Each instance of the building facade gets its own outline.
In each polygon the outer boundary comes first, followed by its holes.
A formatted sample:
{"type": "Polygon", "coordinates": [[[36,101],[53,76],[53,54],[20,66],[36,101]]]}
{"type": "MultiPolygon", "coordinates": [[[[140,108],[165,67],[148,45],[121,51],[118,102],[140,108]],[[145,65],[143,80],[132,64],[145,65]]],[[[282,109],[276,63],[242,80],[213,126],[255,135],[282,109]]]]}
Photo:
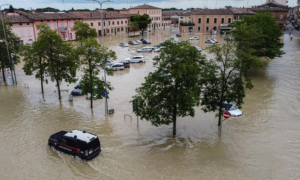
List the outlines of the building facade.
{"type": "Polygon", "coordinates": [[[163,28],[162,11],[162,9],[160,8],[149,5],[143,4],[145,5],[141,5],[134,7],[129,8],[129,14],[138,14],[142,15],[147,13],[152,20],[152,22],[153,23],[149,24],[148,29],[158,29],[163,28]]]}

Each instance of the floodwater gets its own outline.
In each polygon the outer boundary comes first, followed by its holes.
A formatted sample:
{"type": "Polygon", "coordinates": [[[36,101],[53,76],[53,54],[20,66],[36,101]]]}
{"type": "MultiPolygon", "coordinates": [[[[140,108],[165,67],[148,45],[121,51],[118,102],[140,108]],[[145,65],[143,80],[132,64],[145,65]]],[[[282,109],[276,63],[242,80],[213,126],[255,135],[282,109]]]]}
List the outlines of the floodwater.
{"type": "MultiPolygon", "coordinates": [[[[286,53],[283,57],[264,61],[264,68],[252,71],[253,89],[247,91],[247,95],[242,109],[244,113],[242,117],[228,119],[223,124],[222,138],[218,134],[217,120],[214,113],[203,113],[198,106],[195,117],[178,118],[176,138],[172,134],[172,125],[166,126],[154,127],[147,121],[140,121],[137,129],[137,118],[132,112],[132,108],[129,102],[135,94],[135,88],[139,87],[148,73],[154,71],[152,58],[158,53],[142,53],[146,58],[147,63],[139,64],[131,64],[131,68],[124,71],[115,72],[115,75],[107,78],[115,88],[111,93],[108,102],[109,109],[115,109],[115,114],[104,117],[104,100],[94,100],[94,110],[89,109],[90,105],[84,96],[75,97],[73,102],[68,102],[68,96],[75,85],[62,83],[62,99],[59,103],[54,82],[45,85],[45,96],[41,95],[40,82],[32,76],[25,76],[21,69],[23,64],[17,65],[16,72],[19,86],[5,86],[0,75],[0,169],[1,179],[102,179],[106,180],[161,179],[179,180],[190,179],[300,179],[300,117],[299,113],[300,101],[300,37],[295,37],[291,41],[288,35],[284,35],[282,39],[286,45],[282,48],[286,53]],[[81,161],[63,153],[50,149],[47,144],[48,137],[59,130],[81,129],[98,135],[102,145],[102,151],[97,157],[90,161],[81,161]],[[29,85],[29,89],[24,87],[25,83],[29,85]],[[128,117],[124,118],[125,113],[133,118],[128,117]]],[[[146,45],[139,45],[128,48],[124,48],[117,46],[121,41],[128,42],[127,34],[105,37],[106,46],[116,51],[119,60],[138,54],[134,50],[146,45]]],[[[170,37],[175,37],[177,30],[166,29],[155,34],[146,36],[154,45],[170,37]]],[[[200,35],[200,40],[191,43],[205,49],[204,40],[211,35],[200,35]]],[[[191,35],[185,35],[179,40],[186,40],[191,35]]],[[[214,37],[222,42],[223,37],[219,35],[214,37]]]]}

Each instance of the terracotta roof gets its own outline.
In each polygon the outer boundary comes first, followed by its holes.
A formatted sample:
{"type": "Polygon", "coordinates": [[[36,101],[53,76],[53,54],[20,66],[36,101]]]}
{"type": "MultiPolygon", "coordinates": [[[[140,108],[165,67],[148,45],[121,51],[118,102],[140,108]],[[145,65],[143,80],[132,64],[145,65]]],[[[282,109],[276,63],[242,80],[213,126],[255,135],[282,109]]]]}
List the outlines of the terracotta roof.
{"type": "Polygon", "coordinates": [[[229,9],[198,9],[196,10],[192,10],[191,14],[194,15],[233,15],[233,12],[229,9]]]}
{"type": "Polygon", "coordinates": [[[254,8],[247,8],[251,11],[256,12],[260,11],[258,12],[270,12],[275,11],[284,12],[288,12],[288,9],[277,7],[258,7],[254,8]]]}
{"type": "Polygon", "coordinates": [[[80,19],[80,17],[79,17],[75,15],[75,16],[69,13],[31,13],[20,11],[14,11],[21,15],[28,17],[29,19],[36,20],[55,20],[72,19],[80,19]]]}
{"type": "Polygon", "coordinates": [[[258,6],[265,6],[272,5],[270,6],[276,5],[274,6],[279,6],[287,8],[289,6],[284,5],[279,3],[274,0],[267,0],[269,1],[258,6]]]}
{"type": "Polygon", "coordinates": [[[230,8],[231,11],[235,14],[244,14],[251,15],[256,13],[246,8],[230,8]]]}
{"type": "Polygon", "coordinates": [[[131,9],[162,9],[154,6],[143,4],[144,5],[140,5],[133,7],[129,8],[131,9]]]}
{"type": "Polygon", "coordinates": [[[27,23],[32,22],[30,19],[22,15],[4,15],[4,19],[5,19],[10,22],[13,23],[27,23]]]}
{"type": "MultiPolygon", "coordinates": [[[[86,11],[72,11],[74,12],[69,12],[69,14],[73,15],[82,19],[97,19],[101,18],[101,12],[99,11],[90,11],[92,12],[86,11]]],[[[118,12],[114,11],[105,11],[104,9],[103,14],[103,19],[111,19],[124,18],[128,18],[131,16],[128,14],[122,14],[118,12]]]]}
{"type": "Polygon", "coordinates": [[[190,16],[191,14],[191,12],[189,11],[181,13],[178,13],[179,16],[190,16]]]}

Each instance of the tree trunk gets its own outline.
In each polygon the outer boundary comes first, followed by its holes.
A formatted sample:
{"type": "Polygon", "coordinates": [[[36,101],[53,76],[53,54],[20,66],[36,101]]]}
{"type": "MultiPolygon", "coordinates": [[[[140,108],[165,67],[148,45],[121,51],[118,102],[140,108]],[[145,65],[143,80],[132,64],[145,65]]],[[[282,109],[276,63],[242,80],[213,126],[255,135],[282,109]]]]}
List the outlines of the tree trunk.
{"type": "Polygon", "coordinates": [[[144,30],[142,28],[142,37],[143,39],[143,34],[144,30]]]}
{"type": "Polygon", "coordinates": [[[57,87],[58,91],[59,99],[61,99],[61,94],[59,81],[56,79],[57,87]]]}
{"type": "Polygon", "coordinates": [[[5,76],[4,67],[3,66],[3,62],[1,60],[1,66],[3,77],[3,81],[5,82],[6,81],[5,76]]]}
{"type": "Polygon", "coordinates": [[[41,80],[41,85],[42,95],[44,93],[43,84],[44,79],[42,67],[42,60],[40,56],[39,59],[40,68],[41,80]]]}
{"type": "Polygon", "coordinates": [[[178,84],[175,80],[175,85],[174,100],[175,102],[173,106],[172,120],[173,122],[173,135],[176,135],[176,124],[177,108],[177,92],[178,84]]]}

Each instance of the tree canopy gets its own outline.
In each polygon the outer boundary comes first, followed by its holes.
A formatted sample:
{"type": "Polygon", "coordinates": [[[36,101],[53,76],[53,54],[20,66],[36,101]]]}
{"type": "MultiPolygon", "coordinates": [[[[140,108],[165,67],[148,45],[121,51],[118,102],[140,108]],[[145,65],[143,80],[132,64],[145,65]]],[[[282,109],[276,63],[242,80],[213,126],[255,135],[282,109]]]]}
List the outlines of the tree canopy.
{"type": "Polygon", "coordinates": [[[78,40],[92,38],[97,37],[97,33],[95,29],[94,28],[90,28],[90,26],[86,23],[84,23],[80,21],[75,21],[74,25],[72,29],[72,31],[75,31],[77,41],[78,40]]]}
{"type": "Polygon", "coordinates": [[[152,21],[148,14],[144,14],[142,15],[136,14],[138,15],[131,15],[130,18],[130,22],[136,23],[138,24],[138,28],[142,31],[142,35],[143,37],[143,33],[146,29],[147,31],[148,26],[152,21]]]}
{"type": "Polygon", "coordinates": [[[150,121],[155,126],[173,123],[173,134],[176,135],[176,121],[177,117],[194,116],[195,112],[194,107],[199,105],[201,87],[200,84],[202,82],[201,77],[202,68],[205,63],[205,58],[196,48],[192,47],[187,43],[176,43],[173,38],[172,40],[168,40],[163,44],[164,48],[159,55],[154,58],[154,66],[158,68],[155,72],[151,73],[145,78],[145,82],[140,87],[136,89],[137,95],[134,97],[137,104],[137,108],[134,112],[143,119],[150,121]]]}

